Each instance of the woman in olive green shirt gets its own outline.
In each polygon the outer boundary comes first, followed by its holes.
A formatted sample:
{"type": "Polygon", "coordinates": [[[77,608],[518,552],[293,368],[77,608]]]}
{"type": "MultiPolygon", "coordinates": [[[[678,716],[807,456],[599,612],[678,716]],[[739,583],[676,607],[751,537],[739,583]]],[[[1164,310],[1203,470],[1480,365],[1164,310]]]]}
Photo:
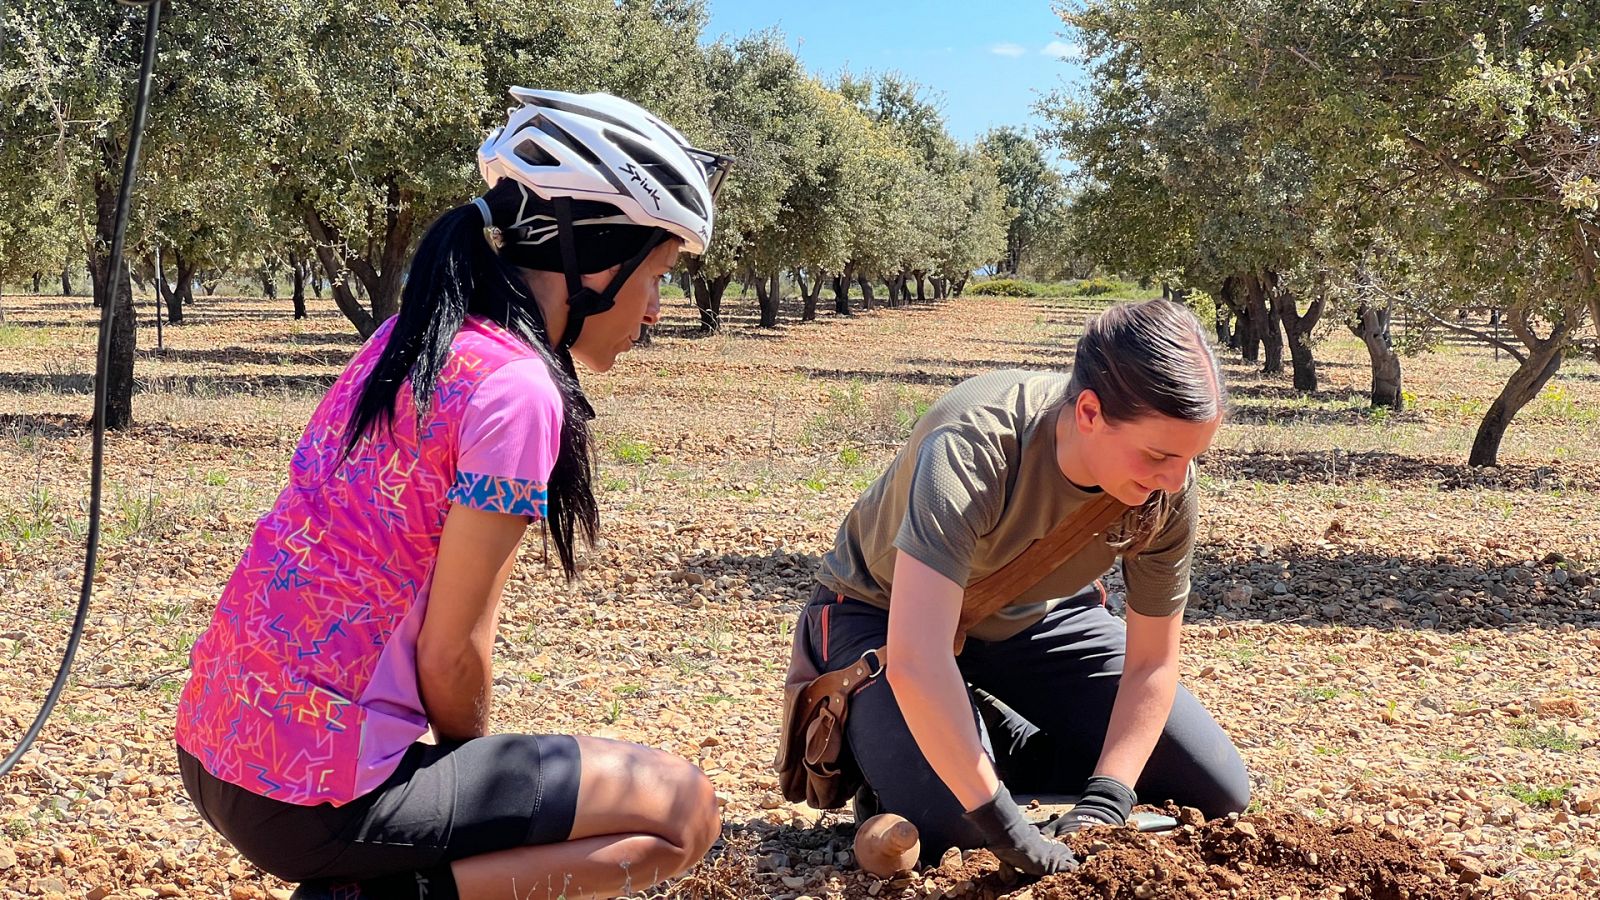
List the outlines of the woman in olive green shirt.
{"type": "Polygon", "coordinates": [[[802,645],[820,671],[832,671],[887,643],[890,662],[881,676],[854,695],[847,724],[847,743],[868,784],[858,796],[858,811],[895,811],[919,826],[925,858],[935,860],[949,847],[989,847],[1002,859],[1033,875],[1059,871],[1076,864],[1065,844],[1047,839],[1091,824],[1124,824],[1138,792],[1157,802],[1170,799],[1216,816],[1246,807],[1250,784],[1233,744],[1193,697],[1177,684],[1179,644],[1198,511],[1191,460],[1210,446],[1221,419],[1226,389],[1200,324],[1185,307],[1160,300],[1112,307],[1090,322],[1078,346],[1072,373],[998,371],[962,382],[928,410],[892,464],[853,506],[820,568],[816,592],[801,619],[802,645]],[[1085,502],[1104,491],[1132,508],[1122,521],[991,617],[973,626],[959,658],[951,652],[965,588],[1005,565],[1085,502]],[[1071,793],[1081,798],[1072,812],[1039,830],[1023,820],[1005,785],[1036,793],[1071,793]],[[1107,612],[1101,578],[1120,557],[1127,586],[1127,622],[1107,612]]]}

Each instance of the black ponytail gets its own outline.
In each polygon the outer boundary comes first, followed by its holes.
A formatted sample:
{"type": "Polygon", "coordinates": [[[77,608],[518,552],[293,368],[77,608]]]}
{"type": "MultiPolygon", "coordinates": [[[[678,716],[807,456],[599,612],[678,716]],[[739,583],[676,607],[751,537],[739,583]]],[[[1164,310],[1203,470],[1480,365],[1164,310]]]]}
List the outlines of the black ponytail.
{"type": "MultiPolygon", "coordinates": [[[[559,451],[547,484],[547,522],[567,579],[576,575],[575,535],[580,534],[592,546],[598,530],[598,508],[593,494],[589,428],[590,408],[570,365],[553,352],[540,311],[522,277],[488,245],[479,208],[470,203],[447,211],[429,226],[413,256],[392,334],[363,387],[346,429],[345,456],[374,426],[391,427],[397,394],[408,377],[419,421],[430,410],[439,375],[448,359],[452,343],[469,313],[483,315],[502,325],[540,355],[563,398],[563,412],[559,451]]],[[[502,182],[490,196],[506,189],[510,182],[502,182]]]]}

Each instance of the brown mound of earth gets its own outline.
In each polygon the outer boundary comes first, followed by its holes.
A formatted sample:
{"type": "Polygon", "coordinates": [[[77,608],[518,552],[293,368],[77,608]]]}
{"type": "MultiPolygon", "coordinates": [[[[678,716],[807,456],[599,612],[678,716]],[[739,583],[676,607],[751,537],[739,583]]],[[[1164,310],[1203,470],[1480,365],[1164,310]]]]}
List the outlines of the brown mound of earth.
{"type": "MultiPolygon", "coordinates": [[[[1492,895],[1494,881],[1475,860],[1448,856],[1388,827],[1376,831],[1351,823],[1328,826],[1296,813],[1274,812],[1203,822],[1194,810],[1182,810],[1183,825],[1168,834],[1144,834],[1128,829],[1098,829],[1068,839],[1083,863],[1076,871],[1039,879],[1020,878],[985,851],[947,855],[944,864],[885,882],[860,872],[852,865],[795,866],[755,872],[735,861],[761,857],[760,853],[730,854],[675,885],[670,896],[687,900],[714,900],[771,894],[775,887],[797,900],[904,900],[927,897],[965,898],[969,900],[1153,900],[1157,898],[1258,900],[1445,900],[1492,895]]],[[[790,832],[798,841],[776,833],[761,844],[763,848],[785,846],[792,851],[819,842],[790,832]]]]}

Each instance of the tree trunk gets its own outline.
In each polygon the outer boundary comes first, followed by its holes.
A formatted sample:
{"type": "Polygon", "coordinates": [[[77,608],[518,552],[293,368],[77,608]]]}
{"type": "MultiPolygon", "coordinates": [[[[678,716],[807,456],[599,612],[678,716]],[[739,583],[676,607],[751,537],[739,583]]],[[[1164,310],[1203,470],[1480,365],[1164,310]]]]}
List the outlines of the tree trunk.
{"type": "Polygon", "coordinates": [[[99,253],[109,253],[109,243],[104,249],[96,248],[85,262],[92,285],[92,301],[96,309],[103,307],[104,299],[109,295],[104,279],[105,274],[98,269],[99,253]]]}
{"type": "Polygon", "coordinates": [[[167,307],[169,322],[173,289],[167,280],[165,270],[166,260],[158,245],[154,251],[152,264],[157,297],[157,318],[159,322],[163,314],[161,310],[163,306],[167,307]]]}
{"type": "Polygon", "coordinates": [[[928,275],[924,272],[914,272],[914,276],[917,288],[916,293],[916,301],[926,301],[925,286],[925,280],[928,275]]]}
{"type": "Polygon", "coordinates": [[[40,294],[43,273],[36,270],[32,275],[33,294],[36,295],[40,294]]]}
{"type": "Polygon", "coordinates": [[[794,270],[794,276],[801,293],[803,303],[801,322],[815,321],[818,301],[825,281],[825,274],[819,270],[809,281],[802,270],[794,270]]]}
{"type": "Polygon", "coordinates": [[[263,291],[263,296],[267,299],[277,299],[275,278],[275,274],[271,268],[265,265],[259,269],[259,276],[261,280],[263,291]]]}
{"type": "Polygon", "coordinates": [[[72,296],[72,286],[70,278],[70,272],[68,268],[64,267],[60,274],[62,289],[62,296],[67,297],[72,296]]]}
{"type": "Polygon", "coordinates": [[[1518,357],[1519,365],[1492,404],[1481,422],[1469,454],[1469,466],[1496,466],[1499,448],[1505,432],[1518,412],[1535,397],[1559,368],[1567,341],[1582,315],[1580,308],[1570,308],[1555,321],[1550,338],[1540,339],[1533,333],[1529,310],[1525,308],[1514,311],[1508,317],[1513,331],[1527,348],[1527,352],[1518,357]]]}
{"type": "MultiPolygon", "coordinates": [[[[119,183],[106,174],[121,167],[108,165],[95,180],[96,196],[96,228],[90,265],[91,276],[95,286],[95,305],[103,308],[110,299],[110,291],[115,285],[117,295],[112,326],[108,339],[108,365],[106,375],[105,427],[112,430],[126,430],[132,426],[133,373],[136,350],[136,326],[129,272],[125,265],[117,272],[112,272],[109,255],[114,238],[117,199],[119,183]]],[[[116,155],[108,145],[106,151],[108,160],[116,155]]]]}
{"type": "Polygon", "coordinates": [[[963,274],[955,283],[952,296],[959,297],[963,294],[965,287],[970,276],[963,274]]]}
{"type": "Polygon", "coordinates": [[[781,301],[781,284],[779,275],[774,274],[769,276],[758,275],[754,279],[754,285],[757,296],[759,312],[759,327],[772,328],[777,326],[779,315],[779,305],[781,301]]]}
{"type": "Polygon", "coordinates": [[[1402,369],[1399,355],[1393,350],[1390,328],[1391,308],[1380,308],[1363,303],[1358,309],[1355,317],[1347,326],[1363,341],[1369,353],[1372,375],[1370,407],[1388,407],[1398,412],[1404,409],[1402,369]]]}
{"type": "Polygon", "coordinates": [[[864,275],[857,275],[857,281],[862,293],[862,309],[870,311],[873,307],[873,293],[871,281],[864,275]]]}
{"type": "Polygon", "coordinates": [[[1219,301],[1214,303],[1214,321],[1218,347],[1237,347],[1237,339],[1231,327],[1233,320],[1233,312],[1228,305],[1219,301]]]}
{"type": "Polygon", "coordinates": [[[692,283],[695,302],[700,314],[702,332],[713,333],[721,330],[722,324],[720,313],[723,295],[732,278],[731,273],[710,279],[703,275],[699,257],[690,259],[687,265],[692,283]]]}
{"type": "Polygon", "coordinates": [[[1219,296],[1234,313],[1237,321],[1238,346],[1242,360],[1248,363],[1259,363],[1266,315],[1264,303],[1259,311],[1247,295],[1244,285],[1244,277],[1236,274],[1224,279],[1219,296]]]}
{"type": "Polygon", "coordinates": [[[176,279],[168,297],[168,323],[173,324],[182,324],[184,320],[184,310],[188,302],[192,301],[193,286],[196,275],[196,266],[186,261],[180,252],[174,251],[174,260],[176,267],[176,279]]]}
{"type": "Polygon", "coordinates": [[[323,224],[315,211],[307,206],[302,211],[313,238],[313,250],[324,270],[336,306],[356,328],[363,340],[375,333],[378,324],[356,296],[351,279],[342,264],[340,256],[331,242],[333,238],[333,230],[323,224]]]}
{"type": "MultiPolygon", "coordinates": [[[[193,262],[185,260],[180,251],[175,249],[173,253],[174,263],[176,267],[176,278],[172,288],[164,293],[167,307],[167,320],[169,324],[183,324],[185,307],[193,300],[193,283],[195,279],[197,266],[193,262]]],[[[164,275],[157,280],[164,281],[164,275]]]]}
{"type": "Polygon", "coordinates": [[[1264,350],[1264,362],[1262,370],[1264,374],[1280,374],[1283,367],[1283,343],[1280,319],[1275,305],[1268,302],[1268,289],[1262,277],[1253,272],[1241,277],[1247,294],[1248,307],[1252,319],[1259,324],[1258,335],[1264,350]]]}
{"type": "Polygon", "coordinates": [[[833,277],[832,282],[832,289],[834,293],[835,314],[842,316],[850,316],[851,312],[849,304],[849,288],[850,276],[846,273],[833,277]]]}
{"type": "Polygon", "coordinates": [[[292,293],[293,315],[294,319],[298,320],[307,318],[306,298],[305,294],[306,280],[306,260],[296,252],[291,252],[289,259],[292,276],[292,293]]]}
{"type": "Polygon", "coordinates": [[[1299,314],[1296,297],[1282,286],[1280,277],[1274,272],[1268,272],[1266,278],[1279,317],[1287,334],[1293,372],[1293,385],[1296,390],[1306,392],[1316,392],[1318,384],[1311,340],[1313,330],[1319,320],[1325,306],[1323,298],[1319,296],[1311,302],[1305,314],[1299,314]]]}
{"type": "Polygon", "coordinates": [[[302,199],[300,203],[301,211],[312,237],[316,254],[328,277],[336,305],[356,327],[363,338],[369,337],[380,324],[397,313],[399,308],[405,258],[410,246],[414,224],[414,215],[410,192],[399,187],[396,179],[392,177],[385,180],[386,194],[384,230],[376,264],[371,259],[345,250],[347,245],[335,226],[324,220],[314,207],[302,199]],[[358,299],[349,282],[352,275],[364,287],[370,302],[370,312],[358,299]]]}

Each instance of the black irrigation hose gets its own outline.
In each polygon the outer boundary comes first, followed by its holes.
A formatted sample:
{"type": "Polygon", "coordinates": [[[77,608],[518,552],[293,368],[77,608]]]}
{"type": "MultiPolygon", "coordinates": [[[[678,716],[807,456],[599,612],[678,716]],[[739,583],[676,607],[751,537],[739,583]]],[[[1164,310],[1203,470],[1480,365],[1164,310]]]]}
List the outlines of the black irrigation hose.
{"type": "Polygon", "coordinates": [[[107,269],[109,289],[101,314],[96,366],[90,506],[84,571],[78,607],[64,655],[52,686],[37,716],[13,752],[0,762],[0,777],[4,777],[29,748],[53,710],[70,676],[71,665],[80,642],[90,605],[99,543],[106,397],[107,391],[106,374],[112,325],[116,311],[125,234],[138,157],[145,124],[156,51],[161,0],[120,0],[127,5],[147,7],[145,39],[136,101],[118,199],[113,240],[107,269]]]}

